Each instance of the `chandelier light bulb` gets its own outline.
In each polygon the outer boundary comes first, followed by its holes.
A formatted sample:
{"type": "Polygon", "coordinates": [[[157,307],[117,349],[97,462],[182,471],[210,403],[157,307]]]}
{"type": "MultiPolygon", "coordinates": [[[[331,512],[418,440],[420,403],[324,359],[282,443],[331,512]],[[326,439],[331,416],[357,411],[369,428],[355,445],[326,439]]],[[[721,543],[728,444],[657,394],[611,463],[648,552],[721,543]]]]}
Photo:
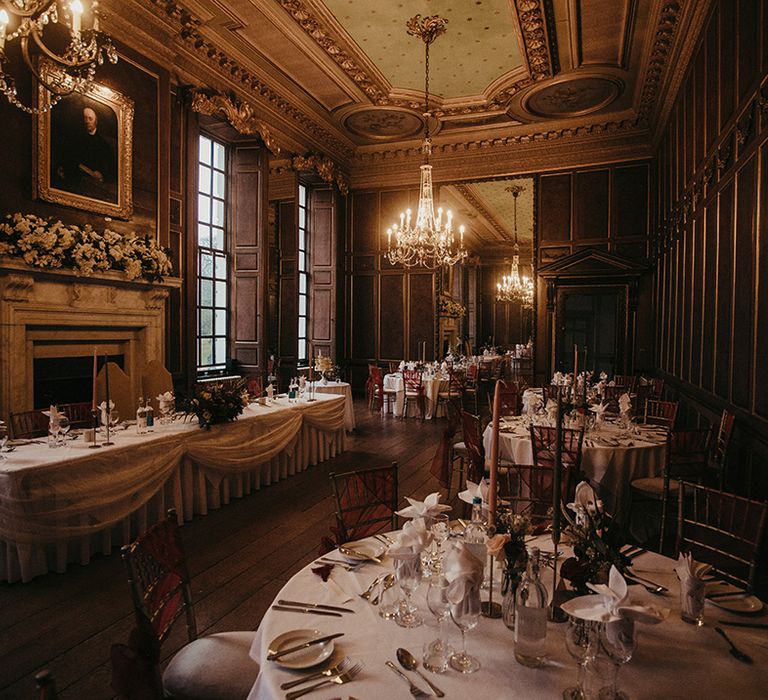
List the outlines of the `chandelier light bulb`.
{"type": "Polygon", "coordinates": [[[72,31],[77,34],[81,31],[81,17],[84,11],[84,8],[81,0],[73,0],[70,4],[70,8],[72,15],[72,31]]]}

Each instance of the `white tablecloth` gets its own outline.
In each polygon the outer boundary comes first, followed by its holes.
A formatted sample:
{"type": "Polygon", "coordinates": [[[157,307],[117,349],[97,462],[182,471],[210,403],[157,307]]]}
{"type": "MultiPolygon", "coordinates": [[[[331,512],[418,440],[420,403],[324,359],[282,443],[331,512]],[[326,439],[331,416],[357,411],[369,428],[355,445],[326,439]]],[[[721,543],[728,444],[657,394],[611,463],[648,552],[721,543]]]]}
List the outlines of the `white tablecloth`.
{"type": "Polygon", "coordinates": [[[316,393],[343,395],[345,399],[344,423],[346,432],[352,432],[356,427],[352,395],[350,383],[339,381],[329,381],[326,385],[321,382],[312,382],[310,385],[316,393]]]}
{"type": "MultiPolygon", "coordinates": [[[[635,479],[663,474],[666,448],[665,442],[652,442],[641,435],[621,440],[622,431],[614,424],[607,423],[597,435],[588,434],[583,443],[581,468],[599,494],[609,512],[625,522],[628,517],[630,501],[630,484],[635,479]],[[616,445],[604,443],[603,439],[621,443],[616,445]]],[[[532,465],[533,457],[526,417],[513,418],[507,417],[504,422],[514,427],[514,432],[500,432],[499,457],[521,465],[532,465]]],[[[491,425],[486,428],[483,439],[487,460],[491,451],[491,425]]]]}
{"type": "Polygon", "coordinates": [[[196,420],[155,426],[154,433],[138,436],[132,428],[115,433],[114,445],[91,450],[83,440],[70,441],[67,448],[50,449],[44,444],[19,446],[0,466],[0,580],[25,581],[51,570],[63,572],[69,562],[87,563],[95,550],[108,554],[114,546],[127,543],[153,523],[163,518],[167,508],[176,508],[180,522],[221,506],[229,501],[301,471],[344,451],[344,397],[321,394],[316,402],[289,403],[287,399],[275,400],[271,406],[252,405],[233,423],[212,426],[210,432],[199,429],[196,420]]]}
{"type": "MultiPolygon", "coordinates": [[[[668,619],[657,626],[638,625],[638,645],[632,660],[619,671],[620,686],[633,700],[705,698],[712,700],[748,700],[765,697],[764,669],[768,661],[768,639],[764,630],[726,628],[735,643],[754,658],[754,665],[743,664],[728,654],[728,645],[709,626],[719,620],[754,620],[722,611],[707,603],[705,611],[706,626],[700,628],[681,622],[679,611],[679,591],[673,560],[649,552],[635,559],[635,571],[669,587],[670,593],[655,597],[636,585],[630,588],[633,599],[671,609],[668,619]]],[[[392,567],[388,556],[382,566],[369,564],[350,574],[335,566],[331,577],[353,596],[351,601],[343,605],[356,611],[339,618],[268,610],[259,627],[251,653],[262,669],[248,700],[274,700],[285,696],[278,686],[307,672],[287,670],[265,659],[269,642],[282,633],[299,628],[316,628],[324,633],[345,632],[345,636],[335,640],[334,661],[346,655],[365,666],[355,680],[342,688],[330,685],[307,696],[321,698],[353,696],[367,700],[396,700],[411,697],[406,683],[385,666],[386,659],[397,664],[395,650],[403,646],[421,660],[423,643],[434,638],[436,630],[425,604],[426,581],[412,597],[429,623],[415,629],[404,629],[378,616],[377,609],[357,596],[375,576],[392,567]]],[[[479,626],[467,634],[468,651],[482,662],[480,671],[464,676],[450,669],[443,674],[424,673],[451,698],[558,700],[565,688],[575,684],[578,668],[564,646],[565,625],[548,623],[547,664],[537,669],[524,667],[514,660],[514,634],[499,620],[480,618],[479,626]]],[[[340,603],[339,598],[310,569],[312,565],[303,569],[285,585],[276,598],[298,601],[340,603]]],[[[452,646],[460,646],[459,631],[449,622],[452,646]]],[[[543,568],[543,581],[551,588],[552,569],[543,568]]],[[[408,674],[418,686],[429,690],[416,674],[408,674]]],[[[542,541],[542,550],[551,549],[551,542],[542,541]]],[[[765,614],[756,619],[766,622],[765,614]]]]}
{"type": "MultiPolygon", "coordinates": [[[[426,402],[425,419],[431,419],[435,417],[440,417],[437,412],[438,396],[441,391],[447,391],[449,384],[448,379],[433,377],[423,377],[422,381],[426,402]]],[[[396,391],[396,397],[392,410],[394,415],[398,417],[402,416],[405,400],[404,383],[401,372],[385,374],[383,381],[384,390],[396,391]]],[[[418,408],[415,398],[409,399],[408,416],[418,416],[418,408]]]]}

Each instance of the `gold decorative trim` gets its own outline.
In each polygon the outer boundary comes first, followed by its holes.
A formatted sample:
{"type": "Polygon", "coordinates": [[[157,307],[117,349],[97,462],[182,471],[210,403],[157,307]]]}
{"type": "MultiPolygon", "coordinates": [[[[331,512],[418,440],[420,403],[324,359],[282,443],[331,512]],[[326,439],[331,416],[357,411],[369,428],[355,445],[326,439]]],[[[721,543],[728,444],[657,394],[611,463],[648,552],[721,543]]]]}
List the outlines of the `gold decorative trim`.
{"type": "Polygon", "coordinates": [[[216,93],[211,95],[201,90],[195,89],[192,93],[191,109],[195,112],[209,116],[213,115],[219,112],[225,116],[230,125],[243,135],[257,135],[261,138],[268,149],[275,155],[279,155],[280,148],[266,124],[255,116],[251,105],[246,102],[238,102],[229,97],[216,93]]]}
{"type": "Polygon", "coordinates": [[[349,185],[347,176],[342,172],[330,158],[313,154],[308,154],[304,156],[297,155],[292,158],[291,165],[294,170],[301,171],[310,171],[315,173],[325,182],[330,184],[334,183],[338,186],[340,193],[346,196],[349,191],[349,185]]]}
{"type": "Polygon", "coordinates": [[[681,10],[680,2],[668,2],[662,8],[645,76],[645,80],[641,94],[639,112],[640,118],[644,120],[648,118],[655,104],[661,84],[665,66],[669,53],[673,46],[675,33],[681,10]]]}
{"type": "Polygon", "coordinates": [[[516,0],[514,7],[517,14],[522,34],[523,43],[531,77],[535,81],[554,76],[556,61],[556,48],[550,40],[547,22],[547,13],[550,3],[545,0],[516,0]]]}

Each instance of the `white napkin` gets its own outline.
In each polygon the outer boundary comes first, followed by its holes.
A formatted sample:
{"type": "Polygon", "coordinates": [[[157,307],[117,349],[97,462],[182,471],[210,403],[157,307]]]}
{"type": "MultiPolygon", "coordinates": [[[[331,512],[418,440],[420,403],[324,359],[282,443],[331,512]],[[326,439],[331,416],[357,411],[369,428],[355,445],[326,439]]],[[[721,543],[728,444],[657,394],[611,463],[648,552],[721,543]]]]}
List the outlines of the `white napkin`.
{"type": "Polygon", "coordinates": [[[590,514],[603,513],[603,504],[602,500],[598,499],[592,486],[587,481],[582,481],[577,485],[574,495],[574,502],[567,504],[567,508],[578,514],[580,510],[590,514]]]}
{"type": "Polygon", "coordinates": [[[407,558],[415,553],[420,553],[430,545],[433,538],[422,517],[417,517],[405,523],[400,533],[396,536],[394,544],[389,547],[388,554],[394,558],[407,558]]]}
{"type": "MultiPolygon", "coordinates": [[[[98,407],[101,417],[101,424],[106,426],[108,422],[108,415],[106,403],[105,401],[102,401],[98,407]]],[[[111,413],[115,406],[114,402],[111,399],[109,402],[109,413],[111,413]]]]}
{"type": "Polygon", "coordinates": [[[267,395],[268,399],[272,400],[274,395],[274,388],[271,382],[267,387],[266,390],[267,395]]]}
{"type": "Polygon", "coordinates": [[[543,403],[542,397],[537,394],[532,392],[529,392],[523,395],[523,414],[529,414],[536,413],[541,407],[543,403]]]}
{"type": "Polygon", "coordinates": [[[487,510],[489,486],[488,482],[484,479],[477,484],[469,480],[466,481],[466,490],[459,493],[458,495],[461,500],[470,504],[472,504],[475,497],[480,497],[482,501],[483,512],[487,510]]]}
{"type": "Polygon", "coordinates": [[[406,498],[410,505],[396,512],[400,516],[406,518],[430,518],[442,512],[446,512],[451,510],[451,506],[439,503],[441,495],[438,491],[428,495],[423,502],[407,497],[406,498]]]}
{"type": "Polygon", "coordinates": [[[298,384],[301,391],[303,392],[305,389],[306,383],[306,379],[304,375],[301,375],[298,380],[298,384]]]}
{"type": "Polygon", "coordinates": [[[556,385],[562,385],[564,382],[564,375],[560,372],[559,371],[554,373],[553,378],[552,376],[551,384],[556,385]]]}
{"type": "Polygon", "coordinates": [[[444,574],[449,583],[446,595],[452,606],[452,612],[454,616],[474,614],[480,614],[480,589],[483,579],[484,561],[473,554],[469,546],[465,543],[459,541],[447,554],[444,561],[444,574]]]}
{"type": "Polygon", "coordinates": [[[546,405],[545,410],[548,417],[553,423],[557,421],[558,408],[557,403],[554,399],[548,399],[546,405]]]}
{"type": "Polygon", "coordinates": [[[669,615],[669,610],[650,606],[634,604],[629,599],[627,583],[616,567],[612,566],[610,571],[608,584],[599,584],[587,583],[588,587],[598,595],[585,597],[588,604],[584,605],[576,616],[584,619],[608,622],[623,619],[648,624],[656,624],[664,620],[669,615]]]}
{"type": "Polygon", "coordinates": [[[618,401],[619,408],[621,413],[628,413],[631,409],[631,399],[628,393],[623,393],[620,397],[618,401]]]}
{"type": "Polygon", "coordinates": [[[49,410],[47,411],[41,411],[41,413],[49,417],[49,423],[52,425],[59,425],[61,416],[66,418],[64,413],[58,411],[55,405],[50,405],[49,410]]]}
{"type": "Polygon", "coordinates": [[[603,382],[605,382],[607,380],[608,376],[606,372],[602,371],[599,376],[600,380],[603,382]]]}
{"type": "Polygon", "coordinates": [[[590,411],[595,413],[596,422],[600,422],[604,419],[604,415],[607,409],[606,405],[602,403],[590,406],[590,411]]]}
{"type": "Polygon", "coordinates": [[[681,591],[686,594],[681,596],[681,607],[683,607],[683,612],[693,617],[693,601],[698,596],[705,585],[704,578],[712,571],[712,566],[694,561],[691,554],[680,552],[677,566],[675,568],[680,581],[681,591]]]}

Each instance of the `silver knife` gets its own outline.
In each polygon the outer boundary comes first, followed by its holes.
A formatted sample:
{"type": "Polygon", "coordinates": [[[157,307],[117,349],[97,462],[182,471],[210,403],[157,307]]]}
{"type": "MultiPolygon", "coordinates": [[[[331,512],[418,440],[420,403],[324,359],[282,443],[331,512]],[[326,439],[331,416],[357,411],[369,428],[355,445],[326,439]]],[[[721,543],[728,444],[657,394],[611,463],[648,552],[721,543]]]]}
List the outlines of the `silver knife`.
{"type": "Polygon", "coordinates": [[[328,611],[305,607],[292,607],[276,605],[272,605],[272,610],[297,612],[304,613],[308,613],[338,617],[344,616],[338,612],[328,611]]]}
{"type": "Polygon", "coordinates": [[[344,633],[336,633],[312,639],[304,643],[282,650],[276,652],[272,652],[267,655],[267,660],[275,660],[287,654],[302,650],[311,646],[329,641],[344,635],[344,633]]]}
{"type": "Polygon", "coordinates": [[[353,609],[325,604],[307,603],[295,601],[283,600],[281,599],[277,601],[277,605],[296,606],[307,608],[315,608],[340,612],[355,612],[353,609]]]}
{"type": "Polygon", "coordinates": [[[347,547],[342,546],[338,548],[341,553],[353,558],[361,560],[368,560],[373,561],[380,564],[382,563],[381,559],[375,556],[363,554],[347,547]]]}

